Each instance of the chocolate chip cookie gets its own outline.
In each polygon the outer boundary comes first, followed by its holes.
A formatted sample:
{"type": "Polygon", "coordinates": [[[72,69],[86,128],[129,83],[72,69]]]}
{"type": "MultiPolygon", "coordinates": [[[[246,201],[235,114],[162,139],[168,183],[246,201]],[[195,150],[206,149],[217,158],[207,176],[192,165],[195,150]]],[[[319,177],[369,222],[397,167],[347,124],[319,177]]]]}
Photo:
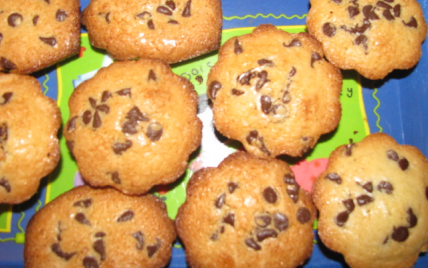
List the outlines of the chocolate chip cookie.
{"type": "Polygon", "coordinates": [[[184,244],[187,261],[191,267],[296,267],[301,264],[311,255],[313,244],[313,224],[315,217],[315,208],[312,203],[310,195],[299,187],[291,170],[285,162],[275,159],[266,159],[258,158],[245,152],[237,152],[224,159],[217,168],[203,168],[194,173],[187,186],[185,203],[180,207],[175,221],[178,234],[184,244]]]}
{"type": "Polygon", "coordinates": [[[407,145],[400,145],[391,137],[386,134],[379,133],[367,136],[361,142],[344,145],[336,149],[330,156],[326,171],[317,178],[313,187],[313,199],[320,213],[318,232],[322,241],[327,247],[344,255],[346,262],[352,267],[412,267],[416,261],[420,252],[428,251],[428,160],[417,148],[407,145]]]}
{"type": "Polygon", "coordinates": [[[115,59],[122,60],[141,58],[159,59],[169,63],[179,62],[208,52],[217,49],[220,44],[222,21],[221,0],[164,0],[160,1],[156,0],[138,1],[140,0],[121,1],[99,0],[92,0],[82,13],[82,22],[88,31],[90,41],[93,46],[104,49],[115,59]]]}
{"type": "Polygon", "coordinates": [[[197,115],[198,96],[192,85],[188,80],[173,73],[169,65],[157,60],[142,59],[137,61],[115,62],[109,66],[99,70],[95,76],[79,85],[72,94],[69,101],[70,116],[63,132],[69,148],[75,158],[82,177],[92,186],[112,186],[127,194],[142,194],[150,190],[155,185],[172,183],[186,171],[189,156],[201,143],[202,124],[197,115]]]}
{"type": "Polygon", "coordinates": [[[416,65],[421,56],[421,45],[426,37],[427,29],[426,22],[420,4],[415,0],[354,0],[350,1],[334,0],[310,0],[311,7],[307,16],[307,25],[309,33],[313,34],[322,44],[328,60],[342,69],[354,69],[366,78],[373,79],[382,79],[394,69],[409,69],[416,65]]]}
{"type": "Polygon", "coordinates": [[[340,70],[325,60],[321,44],[313,37],[306,33],[292,34],[281,30],[269,24],[263,24],[258,27],[250,34],[231,38],[220,49],[218,61],[210,71],[207,82],[208,90],[208,95],[212,101],[215,127],[226,137],[240,141],[248,152],[261,157],[274,156],[285,154],[292,156],[301,156],[315,146],[320,136],[333,130],[337,127],[341,117],[341,106],[339,100],[342,83],[342,76],[340,70]]]}
{"type": "Polygon", "coordinates": [[[39,186],[41,179],[53,171],[59,162],[60,154],[57,134],[61,124],[61,114],[56,102],[42,93],[41,86],[36,78],[26,75],[0,73],[0,203],[16,204],[27,200],[35,194],[39,186]]]}
{"type": "Polygon", "coordinates": [[[5,72],[28,74],[43,69],[78,53],[80,46],[80,4],[79,0],[39,0],[35,1],[17,0],[12,1],[2,1],[0,8],[0,71],[5,72]]]}
{"type": "Polygon", "coordinates": [[[138,196],[127,196],[111,188],[99,189],[94,189],[88,186],[80,186],[63,194],[48,204],[36,213],[30,221],[26,230],[26,237],[24,251],[25,267],[31,268],[42,267],[80,267],[84,268],[103,267],[164,267],[171,259],[172,245],[176,235],[172,220],[168,217],[165,204],[161,199],[152,195],[138,196]]]}

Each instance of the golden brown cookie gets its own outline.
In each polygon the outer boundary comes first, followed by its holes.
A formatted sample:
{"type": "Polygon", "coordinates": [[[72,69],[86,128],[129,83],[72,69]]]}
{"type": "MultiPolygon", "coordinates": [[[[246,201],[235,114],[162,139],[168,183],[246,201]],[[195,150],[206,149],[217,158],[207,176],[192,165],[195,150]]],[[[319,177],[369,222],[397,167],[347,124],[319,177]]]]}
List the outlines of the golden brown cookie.
{"type": "Polygon", "coordinates": [[[197,115],[198,96],[192,85],[188,80],[173,73],[168,64],[155,60],[142,59],[137,61],[116,62],[107,67],[100,69],[95,76],[79,85],[74,91],[69,100],[70,116],[64,130],[64,135],[71,151],[75,158],[82,177],[92,186],[112,186],[125,193],[132,194],[142,194],[150,190],[155,185],[172,183],[186,171],[189,156],[201,143],[202,124],[197,115]]]}
{"type": "Polygon", "coordinates": [[[238,152],[229,156],[216,168],[204,168],[193,174],[187,186],[185,203],[180,207],[175,221],[178,234],[184,244],[187,261],[191,267],[295,267],[302,264],[311,255],[313,244],[313,224],[315,217],[315,208],[308,193],[301,189],[295,180],[293,173],[285,162],[275,159],[261,159],[244,152],[238,152]]]}
{"type": "Polygon", "coordinates": [[[420,58],[422,52],[421,45],[427,35],[427,28],[422,9],[419,3],[415,0],[355,0],[351,1],[337,0],[310,0],[311,6],[307,16],[307,25],[309,33],[313,34],[323,45],[327,59],[341,69],[354,69],[366,78],[373,79],[381,79],[395,69],[409,69],[416,65],[420,58]]]}
{"type": "Polygon", "coordinates": [[[77,0],[38,0],[34,1],[18,0],[9,1],[7,0],[2,0],[0,6],[0,71],[6,72],[28,74],[43,69],[78,53],[80,46],[80,2],[77,0]]]}
{"type": "Polygon", "coordinates": [[[75,268],[112,267],[165,267],[171,258],[172,244],[176,236],[173,223],[166,213],[166,206],[162,200],[152,195],[138,196],[127,196],[111,188],[99,189],[94,189],[87,186],[81,186],[64,193],[37,212],[30,221],[26,230],[26,237],[24,251],[25,268],[46,267],[71,267],[75,268]]]}
{"type": "Polygon", "coordinates": [[[313,199],[320,213],[318,225],[318,233],[323,243],[329,248],[342,254],[348,264],[352,267],[394,267],[399,268],[412,267],[416,261],[420,252],[428,251],[428,159],[415,147],[407,145],[400,145],[391,137],[386,134],[379,133],[367,136],[361,142],[340,146],[330,156],[327,170],[316,179],[313,188],[313,199]]]}
{"type": "Polygon", "coordinates": [[[55,101],[44,95],[37,79],[31,76],[14,74],[0,74],[0,203],[16,204],[27,200],[35,194],[42,178],[52,172],[59,162],[60,154],[57,134],[61,124],[61,116],[60,111],[55,101]]]}
{"type": "Polygon", "coordinates": [[[133,0],[121,1],[99,0],[92,0],[82,13],[82,22],[88,31],[90,41],[93,46],[106,50],[114,59],[125,60],[140,58],[160,59],[168,63],[173,63],[185,60],[209,52],[218,48],[220,43],[222,24],[221,0],[151,0],[143,1],[133,0]]]}
{"type": "Polygon", "coordinates": [[[248,152],[261,157],[282,155],[301,156],[315,146],[320,136],[335,129],[341,119],[341,106],[339,100],[342,83],[342,76],[339,70],[323,58],[324,54],[320,43],[307,33],[292,34],[276,28],[272,25],[265,24],[259,26],[250,34],[232,38],[221,47],[218,61],[211,70],[208,77],[208,95],[213,103],[214,124],[218,131],[227,137],[240,141],[248,152]]]}

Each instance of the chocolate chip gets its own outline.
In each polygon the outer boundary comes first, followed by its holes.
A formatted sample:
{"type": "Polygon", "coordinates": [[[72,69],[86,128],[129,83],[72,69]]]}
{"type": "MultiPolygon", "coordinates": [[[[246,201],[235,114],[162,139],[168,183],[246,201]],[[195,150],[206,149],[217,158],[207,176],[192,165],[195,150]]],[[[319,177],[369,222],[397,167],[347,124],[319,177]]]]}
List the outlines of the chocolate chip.
{"type": "Polygon", "coordinates": [[[137,232],[132,235],[137,241],[136,247],[139,251],[143,249],[144,247],[144,236],[142,232],[140,231],[137,232]]]}
{"type": "Polygon", "coordinates": [[[59,257],[66,260],[67,261],[71,259],[77,252],[68,253],[63,251],[62,250],[59,243],[55,243],[51,245],[51,250],[59,257]]]}
{"type": "Polygon", "coordinates": [[[8,180],[7,181],[5,177],[2,177],[0,180],[0,186],[2,186],[6,191],[6,192],[10,193],[11,191],[11,187],[8,180]]]}
{"type": "Polygon", "coordinates": [[[0,105],[4,105],[10,102],[13,95],[13,92],[7,92],[3,94],[2,97],[2,102],[1,100],[0,105]]]}
{"type": "Polygon", "coordinates": [[[394,6],[393,9],[393,13],[395,17],[400,17],[401,13],[401,6],[402,5],[398,4],[394,6]]]}
{"type": "Polygon", "coordinates": [[[392,184],[387,181],[381,181],[378,185],[377,187],[378,191],[389,194],[391,194],[394,189],[393,188],[392,184]]]}
{"type": "Polygon", "coordinates": [[[366,49],[367,51],[368,46],[367,44],[368,40],[367,36],[362,34],[360,35],[358,35],[355,40],[355,44],[358,45],[362,44],[365,50],[366,49]]]}
{"type": "Polygon", "coordinates": [[[250,131],[246,138],[246,141],[251,145],[255,146],[261,150],[263,152],[268,155],[270,155],[271,154],[269,150],[266,147],[264,143],[264,140],[262,136],[260,136],[257,130],[254,130],[250,131]]]}
{"type": "Polygon", "coordinates": [[[114,183],[119,184],[121,184],[121,180],[120,179],[119,174],[116,170],[116,172],[111,173],[111,179],[114,183]]]}
{"type": "Polygon", "coordinates": [[[373,191],[373,186],[372,182],[368,182],[366,183],[362,185],[361,185],[367,192],[372,193],[373,191]]]}
{"type": "Polygon", "coordinates": [[[342,3],[342,0],[331,0],[335,3],[338,4],[342,3]]]}
{"type": "Polygon", "coordinates": [[[8,70],[12,70],[17,68],[17,66],[11,61],[3,57],[1,57],[0,61],[0,65],[1,65],[3,69],[8,70]]]}
{"type": "Polygon", "coordinates": [[[289,77],[293,77],[296,73],[296,68],[294,67],[292,67],[289,73],[289,77]]]}
{"type": "Polygon", "coordinates": [[[83,264],[84,268],[98,268],[99,266],[98,262],[97,261],[94,257],[88,256],[86,256],[83,260],[83,264]]]}
{"type": "Polygon", "coordinates": [[[100,116],[97,110],[94,114],[93,123],[92,127],[96,129],[97,128],[101,127],[102,123],[101,117],[100,116]]]}
{"type": "Polygon", "coordinates": [[[34,16],[32,21],[34,26],[36,26],[39,18],[39,15],[35,15],[37,16],[34,16]]]}
{"type": "Polygon", "coordinates": [[[229,182],[228,185],[228,187],[229,193],[233,194],[232,193],[238,188],[238,184],[233,182],[229,182]]]}
{"type": "Polygon", "coordinates": [[[109,91],[105,91],[102,93],[101,102],[106,102],[110,97],[111,99],[112,95],[109,91]]]}
{"type": "Polygon", "coordinates": [[[126,151],[127,150],[131,148],[133,144],[131,140],[127,140],[123,143],[118,142],[113,145],[112,148],[115,154],[120,155],[126,151]]]}
{"type": "Polygon", "coordinates": [[[350,18],[354,18],[356,16],[360,13],[360,11],[358,7],[359,6],[349,6],[347,10],[348,10],[348,15],[349,13],[350,18]]]}
{"type": "Polygon", "coordinates": [[[100,231],[96,233],[95,236],[97,238],[101,238],[107,235],[105,234],[107,233],[100,231]]]}
{"type": "Polygon", "coordinates": [[[396,151],[392,150],[388,150],[387,153],[387,158],[394,161],[398,161],[399,159],[399,157],[396,151]]]}
{"type": "Polygon", "coordinates": [[[153,21],[151,18],[147,23],[148,28],[152,30],[155,30],[155,26],[153,21]]]}
{"type": "Polygon", "coordinates": [[[143,12],[137,14],[136,17],[140,19],[144,19],[152,17],[151,13],[147,11],[143,11],[143,12]]]}
{"type": "Polygon", "coordinates": [[[116,92],[116,94],[120,95],[121,96],[126,96],[131,97],[131,88],[125,88],[123,89],[122,89],[116,92]]]}
{"type": "Polygon", "coordinates": [[[379,18],[375,11],[374,7],[371,5],[364,5],[362,9],[364,17],[370,20],[378,20],[379,18]]]}
{"type": "Polygon", "coordinates": [[[77,213],[75,216],[75,220],[82,224],[91,226],[91,224],[87,218],[86,217],[84,213],[77,213]]]}
{"type": "Polygon", "coordinates": [[[158,13],[170,16],[173,14],[171,10],[168,8],[163,6],[159,6],[156,10],[158,13]]]}
{"type": "Polygon", "coordinates": [[[301,209],[300,207],[297,213],[297,220],[302,224],[304,224],[311,220],[311,213],[308,208],[303,207],[301,209]]]}
{"type": "Polygon", "coordinates": [[[274,67],[274,65],[273,61],[266,59],[260,59],[259,61],[258,59],[258,63],[261,67],[262,66],[274,67]]]}
{"type": "Polygon", "coordinates": [[[149,72],[148,79],[148,81],[152,80],[154,81],[158,80],[157,79],[155,72],[151,69],[149,72]]]}
{"type": "Polygon", "coordinates": [[[353,142],[350,143],[345,146],[345,156],[351,156],[352,154],[352,150],[355,145],[355,143],[351,143],[353,142]]]}
{"type": "Polygon", "coordinates": [[[312,52],[311,59],[311,67],[314,68],[314,63],[318,61],[321,61],[322,59],[322,57],[316,52],[312,52]]]}
{"type": "Polygon", "coordinates": [[[405,158],[403,158],[399,160],[398,163],[399,167],[404,171],[409,167],[409,163],[407,159],[405,158]]]}
{"type": "Polygon", "coordinates": [[[271,215],[259,215],[254,218],[254,220],[257,226],[264,228],[270,225],[272,220],[270,216],[271,215]]]}
{"type": "Polygon", "coordinates": [[[257,130],[254,130],[250,131],[246,138],[246,141],[250,144],[252,144],[257,140],[258,136],[258,132],[257,130]]]}
{"type": "Polygon", "coordinates": [[[266,239],[271,238],[275,238],[279,235],[278,234],[274,229],[258,229],[256,233],[257,241],[260,242],[264,241],[266,239]]]}
{"type": "Polygon", "coordinates": [[[232,226],[233,227],[234,227],[235,219],[235,214],[233,213],[229,213],[223,218],[223,222],[232,226]]]}
{"type": "Polygon", "coordinates": [[[289,224],[289,221],[287,216],[281,213],[275,213],[273,216],[274,224],[275,228],[279,231],[284,231],[288,228],[289,224]]]}
{"type": "Polygon", "coordinates": [[[48,4],[50,4],[50,0],[43,0],[48,4]]]}
{"type": "Polygon", "coordinates": [[[108,114],[110,109],[109,106],[105,104],[101,104],[101,105],[96,106],[96,110],[98,110],[107,114],[107,112],[108,114]]]}
{"type": "Polygon", "coordinates": [[[294,39],[288,44],[283,43],[283,46],[286,47],[301,47],[302,44],[301,43],[299,39],[294,39]]]}
{"type": "Polygon", "coordinates": [[[0,142],[2,141],[6,141],[8,138],[8,124],[6,123],[4,123],[0,125],[0,142]]]}
{"type": "Polygon", "coordinates": [[[219,235],[219,231],[217,229],[210,238],[213,242],[214,241],[218,240],[219,235]]]}
{"type": "Polygon", "coordinates": [[[425,192],[425,194],[428,201],[428,187],[426,187],[425,192]]]}
{"type": "Polygon", "coordinates": [[[264,70],[262,71],[261,72],[257,74],[257,76],[259,79],[257,83],[256,84],[256,90],[260,90],[265,84],[266,83],[270,81],[270,80],[267,79],[268,75],[268,72],[264,70]]]}
{"type": "Polygon", "coordinates": [[[110,18],[111,12],[109,12],[105,15],[105,19],[107,23],[110,23],[111,22],[110,18]]]}
{"type": "Polygon", "coordinates": [[[234,53],[237,55],[242,53],[243,51],[242,45],[240,43],[238,39],[235,39],[234,46],[234,53]]]}
{"type": "Polygon", "coordinates": [[[132,210],[128,210],[126,211],[119,216],[116,221],[119,222],[123,222],[132,220],[134,216],[134,212],[132,210]]]}
{"type": "Polygon", "coordinates": [[[342,203],[343,203],[347,210],[347,211],[352,212],[354,210],[355,206],[355,205],[352,199],[345,199],[347,200],[343,200],[342,203]]]}
{"type": "Polygon", "coordinates": [[[338,174],[334,173],[329,173],[325,176],[325,180],[326,179],[330,180],[338,184],[341,184],[342,181],[340,176],[338,174]]]}
{"type": "Polygon", "coordinates": [[[296,182],[294,174],[290,173],[288,173],[284,175],[283,179],[286,184],[295,185],[297,185],[297,182],[296,182]]]}
{"type": "Polygon", "coordinates": [[[347,211],[344,211],[338,214],[335,219],[335,223],[339,226],[341,227],[344,226],[344,225],[347,221],[349,217],[350,211],[346,210],[347,211]]]}
{"type": "Polygon", "coordinates": [[[250,85],[250,82],[253,77],[253,73],[252,73],[248,71],[248,72],[243,73],[241,74],[237,77],[237,81],[242,85],[250,85]]]}
{"type": "Polygon", "coordinates": [[[54,37],[39,37],[40,40],[48,45],[53,47],[56,46],[57,42],[56,38],[54,37]]]}
{"type": "Polygon", "coordinates": [[[325,22],[322,28],[324,35],[325,35],[329,37],[333,37],[336,33],[336,28],[334,24],[327,22],[326,24],[325,22]]]}
{"type": "Polygon", "coordinates": [[[59,9],[57,12],[55,17],[57,21],[62,22],[67,18],[68,14],[65,10],[59,9]]]}
{"type": "Polygon", "coordinates": [[[146,134],[149,139],[153,142],[158,141],[162,136],[163,132],[163,128],[161,124],[157,122],[152,122],[154,123],[150,123],[147,129],[147,133],[146,134]]]}
{"type": "Polygon", "coordinates": [[[14,27],[20,26],[23,21],[23,16],[21,14],[17,13],[12,13],[8,18],[8,22],[9,26],[14,27]]]}
{"type": "Polygon", "coordinates": [[[158,250],[161,246],[161,240],[158,238],[156,238],[156,244],[152,245],[148,245],[147,248],[148,257],[151,258],[158,250]]]}
{"type": "Polygon", "coordinates": [[[224,193],[222,194],[217,198],[215,202],[215,206],[220,209],[221,209],[225,202],[226,194],[224,193]]]}
{"type": "Polygon", "coordinates": [[[199,82],[201,84],[202,84],[204,80],[202,76],[201,75],[197,75],[195,78],[195,80],[199,82]]]}
{"type": "Polygon", "coordinates": [[[291,100],[291,94],[287,91],[286,90],[283,94],[282,99],[281,97],[281,101],[285,104],[289,103],[291,100]]]}
{"type": "Polygon", "coordinates": [[[377,6],[384,9],[392,9],[392,6],[388,4],[387,3],[382,1],[378,1],[376,4],[376,6],[377,6]]]}
{"type": "Polygon", "coordinates": [[[408,239],[409,233],[408,228],[403,226],[401,226],[397,228],[393,227],[392,239],[398,242],[403,242],[408,239]]]}
{"type": "Polygon", "coordinates": [[[245,244],[249,247],[257,251],[260,250],[261,250],[261,246],[253,239],[255,238],[249,238],[245,240],[245,244]]]}
{"type": "Polygon", "coordinates": [[[134,106],[127,114],[125,118],[131,121],[139,121],[143,122],[145,121],[149,121],[149,118],[145,116],[137,106],[134,106]]]}
{"type": "Polygon", "coordinates": [[[170,9],[174,11],[176,9],[176,5],[174,1],[170,0],[168,0],[168,2],[167,0],[165,4],[170,8],[170,9]]]}
{"type": "Polygon", "coordinates": [[[263,196],[266,202],[273,204],[276,203],[276,202],[278,198],[276,191],[271,187],[268,187],[263,190],[263,196]]]}
{"type": "Polygon", "coordinates": [[[244,91],[233,88],[231,91],[232,93],[232,95],[239,96],[244,94],[245,92],[244,91]]]}
{"type": "Polygon", "coordinates": [[[97,239],[93,244],[93,248],[100,256],[100,260],[103,261],[105,260],[106,256],[105,245],[104,240],[100,239],[97,239]]]}
{"type": "Polygon", "coordinates": [[[409,226],[407,227],[411,228],[415,227],[417,224],[418,220],[416,216],[413,212],[412,208],[409,208],[407,211],[407,221],[409,224],[409,226]]]}
{"type": "Polygon", "coordinates": [[[213,81],[209,86],[208,91],[209,97],[214,100],[215,100],[218,92],[222,87],[222,85],[221,83],[217,81],[213,81]]]}
{"type": "Polygon", "coordinates": [[[272,108],[272,102],[270,97],[266,95],[262,95],[260,99],[261,107],[261,109],[265,114],[269,114],[272,108]]]}
{"type": "Polygon", "coordinates": [[[92,199],[90,198],[86,199],[85,199],[77,201],[72,205],[76,207],[86,208],[90,207],[92,204],[92,199]]]}
{"type": "Polygon", "coordinates": [[[172,19],[168,21],[168,24],[177,24],[175,25],[179,24],[179,22],[175,20],[172,20],[172,19]]]}
{"type": "Polygon", "coordinates": [[[360,207],[361,206],[365,205],[374,201],[374,198],[370,196],[366,195],[361,195],[357,197],[357,203],[360,207]]]}
{"type": "Polygon", "coordinates": [[[395,18],[392,14],[390,9],[385,9],[382,13],[383,17],[387,20],[390,21],[395,19],[395,18]]]}
{"type": "Polygon", "coordinates": [[[191,15],[191,0],[188,0],[186,3],[186,4],[182,13],[182,16],[185,17],[190,17],[191,15]]]}
{"type": "Polygon", "coordinates": [[[92,121],[92,112],[90,110],[86,110],[83,114],[82,116],[83,122],[86,126],[88,124],[92,121]]]}
{"type": "Polygon", "coordinates": [[[67,131],[69,132],[73,132],[75,130],[76,126],[76,121],[78,117],[77,116],[73,116],[75,117],[71,118],[67,126],[67,131]]]}

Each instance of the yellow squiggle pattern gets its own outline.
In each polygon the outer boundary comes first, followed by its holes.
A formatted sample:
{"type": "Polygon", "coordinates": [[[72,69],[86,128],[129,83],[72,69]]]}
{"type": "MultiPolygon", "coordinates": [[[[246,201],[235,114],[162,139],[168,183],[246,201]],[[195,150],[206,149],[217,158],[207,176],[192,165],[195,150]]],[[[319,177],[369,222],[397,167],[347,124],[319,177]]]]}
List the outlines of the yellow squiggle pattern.
{"type": "Polygon", "coordinates": [[[377,118],[376,125],[379,130],[379,132],[383,132],[383,128],[379,125],[380,121],[380,119],[381,119],[379,114],[378,114],[377,110],[380,106],[380,101],[377,97],[376,95],[378,91],[377,87],[376,89],[375,87],[372,95],[373,97],[377,102],[377,105],[374,107],[373,112],[376,116],[377,118]]]}
{"type": "Polygon", "coordinates": [[[283,18],[287,19],[291,19],[295,18],[302,19],[306,18],[307,14],[300,15],[302,16],[296,15],[288,16],[284,14],[276,15],[270,13],[266,15],[259,13],[255,15],[246,15],[242,17],[236,16],[227,17],[223,17],[224,20],[233,20],[235,19],[242,20],[250,18],[255,19],[259,17],[266,18],[273,17],[271,18],[278,19],[283,18]]]}
{"type": "Polygon", "coordinates": [[[47,85],[45,84],[50,80],[48,75],[46,74],[45,73],[45,78],[46,78],[44,82],[43,83],[43,88],[45,89],[44,91],[45,96],[46,94],[47,93],[49,89],[47,85]]]}

